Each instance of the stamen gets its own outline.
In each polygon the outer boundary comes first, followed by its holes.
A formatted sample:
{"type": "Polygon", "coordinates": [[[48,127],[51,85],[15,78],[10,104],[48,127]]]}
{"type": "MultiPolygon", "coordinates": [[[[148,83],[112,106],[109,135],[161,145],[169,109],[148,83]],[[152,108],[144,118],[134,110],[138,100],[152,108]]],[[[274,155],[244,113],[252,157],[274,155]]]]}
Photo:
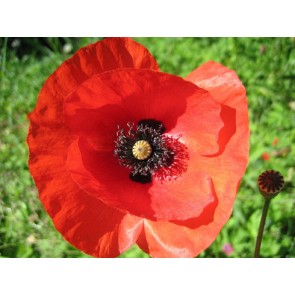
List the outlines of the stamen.
{"type": "Polygon", "coordinates": [[[162,133],[166,130],[161,122],[154,120],[145,120],[138,121],[137,127],[134,123],[127,123],[128,129],[126,131],[118,126],[117,139],[115,142],[115,147],[114,154],[118,159],[120,165],[126,167],[131,171],[130,176],[131,180],[142,183],[142,184],[151,182],[154,177],[161,181],[174,180],[180,176],[187,168],[188,153],[185,145],[179,141],[179,138],[170,137],[162,133]]]}
{"type": "Polygon", "coordinates": [[[138,125],[147,126],[153,128],[155,130],[156,130],[162,134],[165,132],[165,128],[161,122],[153,119],[143,119],[138,122],[138,125]]]}

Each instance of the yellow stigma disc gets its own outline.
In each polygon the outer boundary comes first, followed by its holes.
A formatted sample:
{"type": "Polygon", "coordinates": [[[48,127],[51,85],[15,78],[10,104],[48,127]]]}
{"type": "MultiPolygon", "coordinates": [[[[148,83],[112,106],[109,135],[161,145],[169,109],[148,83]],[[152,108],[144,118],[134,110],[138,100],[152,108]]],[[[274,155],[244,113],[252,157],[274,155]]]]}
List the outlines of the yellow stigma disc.
{"type": "Polygon", "coordinates": [[[150,144],[147,141],[143,140],[139,140],[141,141],[137,141],[133,146],[132,151],[134,157],[139,160],[145,160],[150,157],[150,156],[152,152],[152,148],[150,144]]]}

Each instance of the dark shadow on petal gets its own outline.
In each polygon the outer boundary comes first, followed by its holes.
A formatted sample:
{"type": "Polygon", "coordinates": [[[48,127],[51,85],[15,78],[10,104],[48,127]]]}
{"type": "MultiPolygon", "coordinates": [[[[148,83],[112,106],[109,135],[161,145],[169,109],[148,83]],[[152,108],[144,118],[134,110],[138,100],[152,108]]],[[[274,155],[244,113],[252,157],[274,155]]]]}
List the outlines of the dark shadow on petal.
{"type": "Polygon", "coordinates": [[[221,105],[221,110],[220,115],[222,120],[224,124],[223,128],[220,131],[218,135],[218,141],[219,149],[217,153],[210,155],[203,155],[206,157],[215,157],[221,155],[225,149],[227,144],[236,131],[236,110],[226,105],[221,105]]]}
{"type": "Polygon", "coordinates": [[[199,216],[195,218],[191,218],[186,220],[170,220],[170,222],[181,226],[185,226],[189,228],[194,229],[199,227],[203,225],[207,225],[211,223],[214,219],[214,214],[216,209],[218,205],[218,199],[214,188],[214,184],[212,182],[212,192],[214,197],[214,201],[207,205],[199,216]]]}
{"type": "Polygon", "coordinates": [[[142,230],[138,238],[137,242],[136,242],[140,249],[146,253],[150,253],[149,245],[147,240],[145,231],[146,231],[145,227],[143,226],[142,230]]]}

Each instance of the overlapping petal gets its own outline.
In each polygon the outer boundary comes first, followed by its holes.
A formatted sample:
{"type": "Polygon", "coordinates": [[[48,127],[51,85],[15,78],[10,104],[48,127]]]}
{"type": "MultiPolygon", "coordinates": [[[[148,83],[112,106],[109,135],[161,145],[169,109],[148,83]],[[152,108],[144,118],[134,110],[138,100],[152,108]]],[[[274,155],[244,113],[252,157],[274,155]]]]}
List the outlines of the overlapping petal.
{"type": "Polygon", "coordinates": [[[157,63],[144,47],[130,39],[122,38],[109,38],[81,49],[71,58],[63,63],[47,80],[39,95],[35,110],[28,116],[31,122],[28,137],[28,143],[30,151],[29,167],[39,191],[40,198],[45,208],[53,220],[55,226],[69,242],[88,254],[101,257],[114,257],[123,252],[135,242],[141,228],[142,221],[133,216],[127,215],[109,207],[97,199],[91,197],[81,190],[72,179],[66,167],[67,150],[74,138],[64,123],[63,106],[65,98],[83,82],[93,75],[109,70],[120,68],[137,68],[158,70],[157,63]]]}
{"type": "Polygon", "coordinates": [[[223,226],[228,220],[231,214],[235,197],[242,177],[245,171],[248,159],[249,149],[249,126],[246,93],[245,89],[235,72],[215,62],[208,62],[197,69],[189,75],[186,79],[208,91],[216,101],[222,104],[221,116],[224,122],[224,126],[220,131],[218,142],[220,146],[219,152],[216,155],[199,158],[199,163],[202,167],[203,171],[212,177],[218,202],[215,206],[213,211],[214,219],[209,219],[212,212],[209,207],[210,214],[201,215],[199,218],[190,219],[180,222],[156,222],[145,220],[144,229],[138,241],[138,245],[145,251],[155,257],[191,257],[197,255],[209,246],[213,242],[223,226]]]}

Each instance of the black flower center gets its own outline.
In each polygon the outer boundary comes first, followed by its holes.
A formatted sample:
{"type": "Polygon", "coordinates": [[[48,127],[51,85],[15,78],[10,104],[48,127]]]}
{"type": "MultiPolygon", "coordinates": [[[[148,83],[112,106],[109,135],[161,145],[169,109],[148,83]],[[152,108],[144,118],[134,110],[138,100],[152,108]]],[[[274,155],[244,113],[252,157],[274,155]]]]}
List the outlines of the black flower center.
{"type": "Polygon", "coordinates": [[[149,183],[155,177],[161,180],[171,180],[176,178],[186,170],[187,166],[188,153],[185,145],[180,142],[178,138],[173,138],[163,134],[165,129],[162,123],[156,120],[149,119],[145,119],[138,122],[137,126],[133,123],[128,123],[127,126],[128,127],[127,131],[119,126],[115,143],[114,155],[118,158],[119,164],[129,169],[130,171],[130,179],[136,182],[145,183],[149,183]]]}

